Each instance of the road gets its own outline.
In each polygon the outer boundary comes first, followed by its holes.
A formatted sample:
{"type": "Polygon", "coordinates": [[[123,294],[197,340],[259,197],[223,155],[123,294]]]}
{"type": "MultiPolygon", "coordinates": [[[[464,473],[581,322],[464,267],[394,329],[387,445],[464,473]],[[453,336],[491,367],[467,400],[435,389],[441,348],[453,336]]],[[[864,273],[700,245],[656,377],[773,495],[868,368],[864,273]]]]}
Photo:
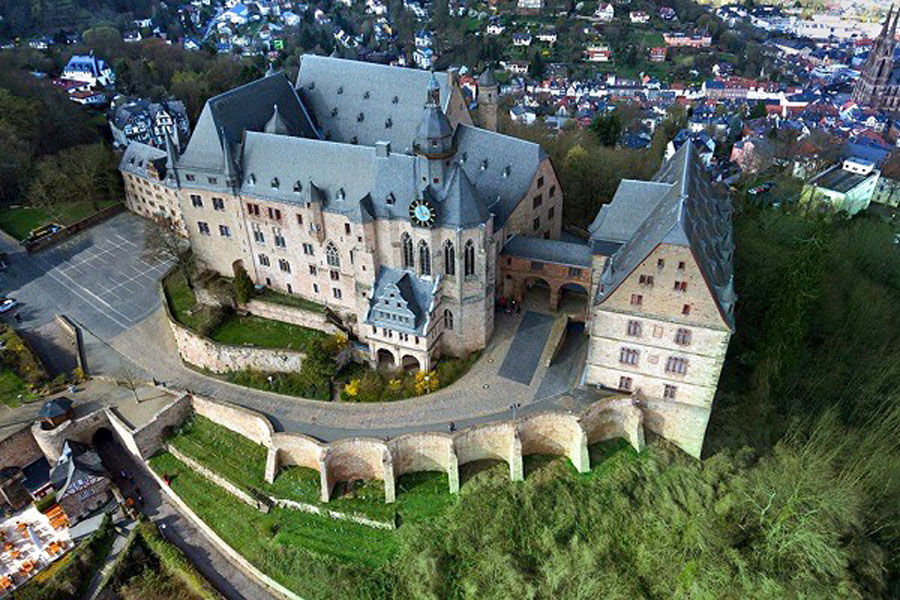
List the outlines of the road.
{"type": "MultiPolygon", "coordinates": [[[[64,313],[83,326],[91,373],[117,376],[124,365],[148,378],[257,410],[269,416],[276,430],[301,432],[326,441],[364,435],[383,437],[418,431],[446,431],[451,421],[458,427],[512,417],[512,403],[519,404],[517,415],[559,407],[577,410],[596,398],[569,392],[580,374],[577,364],[586,354],[586,338],[578,332],[565,344],[563,354],[554,366],[537,365],[532,377],[515,380],[499,374],[514,339],[519,353],[524,345],[543,345],[547,337],[519,332],[522,316],[498,314],[493,339],[471,371],[458,382],[429,396],[391,403],[354,404],[313,401],[239,387],[188,369],[181,362],[158,298],[157,281],[168,265],[162,262],[146,260],[143,252],[145,229],[150,224],[127,212],[75,236],[61,246],[30,256],[14,249],[9,239],[0,239],[0,245],[12,253],[10,269],[3,280],[3,289],[22,302],[23,327],[32,332],[49,325],[55,313],[64,313]]],[[[540,311],[540,306],[525,307],[540,311]]]]}
{"type": "Polygon", "coordinates": [[[162,532],[166,540],[175,545],[184,552],[191,562],[224,597],[230,600],[274,600],[279,598],[247,576],[232,563],[168,501],[156,482],[133,457],[130,453],[116,443],[110,432],[101,429],[107,434],[97,433],[96,446],[105,467],[126,497],[137,498],[136,487],[145,501],[141,511],[159,526],[164,526],[162,532]],[[121,477],[122,470],[134,478],[134,483],[121,477]]]}

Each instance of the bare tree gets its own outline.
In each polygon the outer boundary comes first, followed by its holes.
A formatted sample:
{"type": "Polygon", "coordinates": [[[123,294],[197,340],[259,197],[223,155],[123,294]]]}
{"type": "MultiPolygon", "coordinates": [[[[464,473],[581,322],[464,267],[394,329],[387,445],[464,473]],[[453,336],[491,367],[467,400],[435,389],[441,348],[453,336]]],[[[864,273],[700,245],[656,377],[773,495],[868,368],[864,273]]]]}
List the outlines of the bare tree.
{"type": "Polygon", "coordinates": [[[169,219],[164,222],[156,225],[148,224],[146,234],[144,239],[143,256],[147,262],[160,261],[168,261],[174,263],[181,273],[190,289],[194,289],[192,278],[195,264],[193,254],[190,250],[189,244],[179,233],[176,227],[169,219]]]}
{"type": "Polygon", "coordinates": [[[116,373],[116,378],[117,384],[131,391],[134,396],[136,402],[140,404],[140,399],[138,393],[138,389],[142,386],[144,382],[139,376],[137,371],[133,366],[126,362],[122,361],[116,373]]]}

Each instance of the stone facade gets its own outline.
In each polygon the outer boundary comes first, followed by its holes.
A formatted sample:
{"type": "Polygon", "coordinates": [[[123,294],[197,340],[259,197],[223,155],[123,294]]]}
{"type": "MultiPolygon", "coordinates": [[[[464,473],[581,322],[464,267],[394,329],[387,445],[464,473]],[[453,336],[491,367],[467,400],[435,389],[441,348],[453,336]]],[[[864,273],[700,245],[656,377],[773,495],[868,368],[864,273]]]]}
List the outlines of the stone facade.
{"type": "Polygon", "coordinates": [[[169,318],[169,323],[181,358],[186,362],[197,367],[216,373],[224,373],[248,369],[266,372],[299,372],[305,355],[296,351],[239,346],[217,343],[192,331],[169,318]]]}
{"type": "Polygon", "coordinates": [[[267,319],[279,321],[325,332],[330,335],[336,334],[340,331],[334,324],[328,321],[324,313],[320,313],[275,303],[262,301],[253,299],[239,308],[252,314],[267,319]]]}

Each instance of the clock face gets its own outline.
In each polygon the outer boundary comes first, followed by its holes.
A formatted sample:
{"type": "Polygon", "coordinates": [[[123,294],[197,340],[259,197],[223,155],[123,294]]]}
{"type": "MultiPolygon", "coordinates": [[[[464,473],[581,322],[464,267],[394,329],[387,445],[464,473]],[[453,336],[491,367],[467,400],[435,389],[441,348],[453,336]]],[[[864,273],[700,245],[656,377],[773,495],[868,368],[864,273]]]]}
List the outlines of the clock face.
{"type": "Polygon", "coordinates": [[[410,206],[410,217],[414,224],[426,227],[432,227],[435,222],[435,213],[434,208],[428,200],[421,199],[413,202],[410,206]]]}

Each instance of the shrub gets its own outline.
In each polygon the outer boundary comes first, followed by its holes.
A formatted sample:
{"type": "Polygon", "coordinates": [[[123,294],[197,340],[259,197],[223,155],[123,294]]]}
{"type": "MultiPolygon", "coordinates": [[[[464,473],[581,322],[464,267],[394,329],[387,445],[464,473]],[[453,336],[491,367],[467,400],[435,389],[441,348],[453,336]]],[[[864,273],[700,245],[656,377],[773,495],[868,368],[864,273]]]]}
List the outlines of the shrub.
{"type": "Polygon", "coordinates": [[[238,264],[234,270],[234,281],[233,281],[235,297],[238,303],[243,304],[247,303],[251,298],[253,291],[253,284],[246,270],[242,265],[238,264]]]}
{"type": "Polygon", "coordinates": [[[34,502],[35,508],[42,513],[46,512],[52,507],[56,504],[56,495],[53,491],[42,498],[34,502]]]}

